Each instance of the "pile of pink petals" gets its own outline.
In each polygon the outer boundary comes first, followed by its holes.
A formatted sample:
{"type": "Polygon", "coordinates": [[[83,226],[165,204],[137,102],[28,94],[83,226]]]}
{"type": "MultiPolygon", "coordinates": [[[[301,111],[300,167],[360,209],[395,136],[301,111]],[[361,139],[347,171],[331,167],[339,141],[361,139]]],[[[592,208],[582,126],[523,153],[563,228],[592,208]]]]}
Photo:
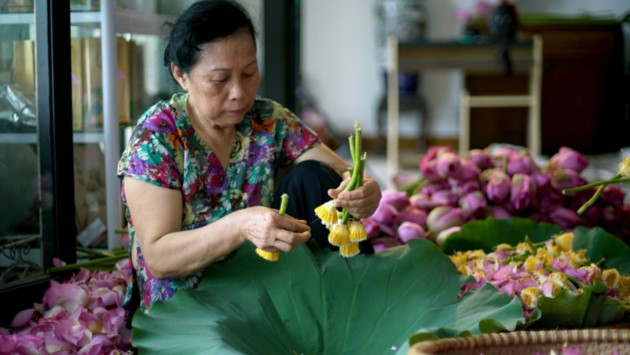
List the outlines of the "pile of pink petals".
{"type": "Polygon", "coordinates": [[[115,271],[98,271],[92,272],[82,268],[68,280],[62,283],[52,280],[43,298],[43,302],[34,304],[33,308],[23,310],[16,315],[9,329],[0,328],[0,354],[117,354],[126,353],[130,348],[131,331],[126,326],[124,311],[121,307],[130,270],[128,259],[117,262],[115,271]]]}
{"type": "Polygon", "coordinates": [[[501,146],[495,149],[472,149],[464,155],[457,155],[452,148],[447,146],[432,146],[419,161],[419,174],[422,180],[416,191],[409,193],[402,189],[410,178],[418,179],[402,172],[393,178],[398,189],[385,190],[378,208],[372,216],[363,220],[365,229],[376,251],[406,243],[411,239],[432,239],[438,244],[468,221],[492,218],[524,217],[539,222],[553,223],[568,231],[577,226],[601,227],[623,239],[630,239],[630,206],[624,204],[625,194],[618,186],[607,185],[598,201],[581,216],[576,211],[595,193],[595,188],[571,194],[563,194],[563,190],[583,185],[589,182],[581,175],[589,164],[587,157],[572,149],[563,147],[544,164],[539,164],[524,150],[509,146],[501,146]]]}

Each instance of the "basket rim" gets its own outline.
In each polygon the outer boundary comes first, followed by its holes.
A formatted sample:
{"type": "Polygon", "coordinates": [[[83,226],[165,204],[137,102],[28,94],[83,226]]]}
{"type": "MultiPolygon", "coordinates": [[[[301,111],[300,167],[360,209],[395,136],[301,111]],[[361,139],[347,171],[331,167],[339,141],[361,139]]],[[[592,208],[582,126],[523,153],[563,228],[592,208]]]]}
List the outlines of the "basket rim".
{"type": "Polygon", "coordinates": [[[422,354],[434,354],[446,350],[455,350],[478,349],[516,345],[566,345],[590,343],[596,343],[600,344],[609,343],[613,345],[630,345],[630,329],[602,328],[594,328],[590,329],[539,330],[533,330],[529,331],[525,330],[510,332],[481,334],[463,337],[447,338],[423,341],[413,345],[411,354],[421,355],[422,354]]]}

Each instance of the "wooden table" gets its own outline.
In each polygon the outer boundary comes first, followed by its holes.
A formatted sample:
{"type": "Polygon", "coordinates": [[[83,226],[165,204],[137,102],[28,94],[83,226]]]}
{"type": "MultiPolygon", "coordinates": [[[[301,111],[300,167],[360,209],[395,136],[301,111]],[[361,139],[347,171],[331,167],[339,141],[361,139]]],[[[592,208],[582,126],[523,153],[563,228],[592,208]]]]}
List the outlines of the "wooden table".
{"type": "MultiPolygon", "coordinates": [[[[389,37],[388,42],[389,57],[388,65],[387,166],[390,174],[397,173],[399,166],[399,108],[398,71],[461,70],[468,73],[500,72],[502,69],[498,58],[497,45],[492,43],[481,43],[467,44],[460,41],[425,41],[409,43],[399,43],[395,37],[389,37]]],[[[541,147],[540,109],[542,61],[542,38],[533,35],[532,39],[519,40],[511,45],[510,50],[514,71],[529,71],[529,89],[526,95],[496,95],[470,96],[466,90],[462,90],[460,102],[459,152],[463,153],[469,149],[470,136],[470,107],[529,107],[529,114],[527,131],[528,149],[533,156],[539,155],[541,147]]]]}

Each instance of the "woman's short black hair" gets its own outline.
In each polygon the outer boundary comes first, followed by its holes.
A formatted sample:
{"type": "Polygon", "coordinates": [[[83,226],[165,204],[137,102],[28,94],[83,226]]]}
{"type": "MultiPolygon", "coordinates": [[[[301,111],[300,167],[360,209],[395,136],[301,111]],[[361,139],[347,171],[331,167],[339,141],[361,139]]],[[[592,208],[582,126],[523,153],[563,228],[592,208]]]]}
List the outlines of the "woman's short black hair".
{"type": "Polygon", "coordinates": [[[164,65],[169,67],[172,62],[183,72],[188,73],[197,62],[200,45],[227,37],[242,29],[247,30],[252,36],[253,43],[256,47],[256,33],[251,18],[245,9],[235,1],[229,0],[202,0],[194,3],[181,14],[171,28],[164,54],[164,65]]]}

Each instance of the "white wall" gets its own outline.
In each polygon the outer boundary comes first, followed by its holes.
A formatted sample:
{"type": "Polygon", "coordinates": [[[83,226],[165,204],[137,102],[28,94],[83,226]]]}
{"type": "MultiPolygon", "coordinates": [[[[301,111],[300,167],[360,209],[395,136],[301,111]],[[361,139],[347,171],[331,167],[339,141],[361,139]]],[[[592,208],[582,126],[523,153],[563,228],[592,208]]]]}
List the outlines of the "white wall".
{"type": "MultiPolygon", "coordinates": [[[[376,133],[376,106],[383,89],[381,81],[376,42],[376,31],[377,21],[375,11],[376,0],[302,0],[302,73],[307,87],[313,94],[322,112],[331,119],[339,133],[351,132],[354,121],[359,119],[367,136],[376,133]]],[[[422,89],[429,104],[430,115],[427,133],[434,137],[456,137],[458,133],[458,94],[462,84],[462,76],[456,71],[424,73],[422,89]]],[[[598,15],[622,15],[630,10],[630,3],[626,0],[521,0],[515,2],[522,13],[578,14],[588,12],[598,15]]],[[[428,15],[427,26],[427,38],[456,38],[461,31],[461,26],[452,15],[456,8],[472,4],[474,0],[425,0],[428,15]]],[[[412,119],[407,119],[403,116],[401,120],[401,136],[414,136],[416,128],[412,119]]]]}

